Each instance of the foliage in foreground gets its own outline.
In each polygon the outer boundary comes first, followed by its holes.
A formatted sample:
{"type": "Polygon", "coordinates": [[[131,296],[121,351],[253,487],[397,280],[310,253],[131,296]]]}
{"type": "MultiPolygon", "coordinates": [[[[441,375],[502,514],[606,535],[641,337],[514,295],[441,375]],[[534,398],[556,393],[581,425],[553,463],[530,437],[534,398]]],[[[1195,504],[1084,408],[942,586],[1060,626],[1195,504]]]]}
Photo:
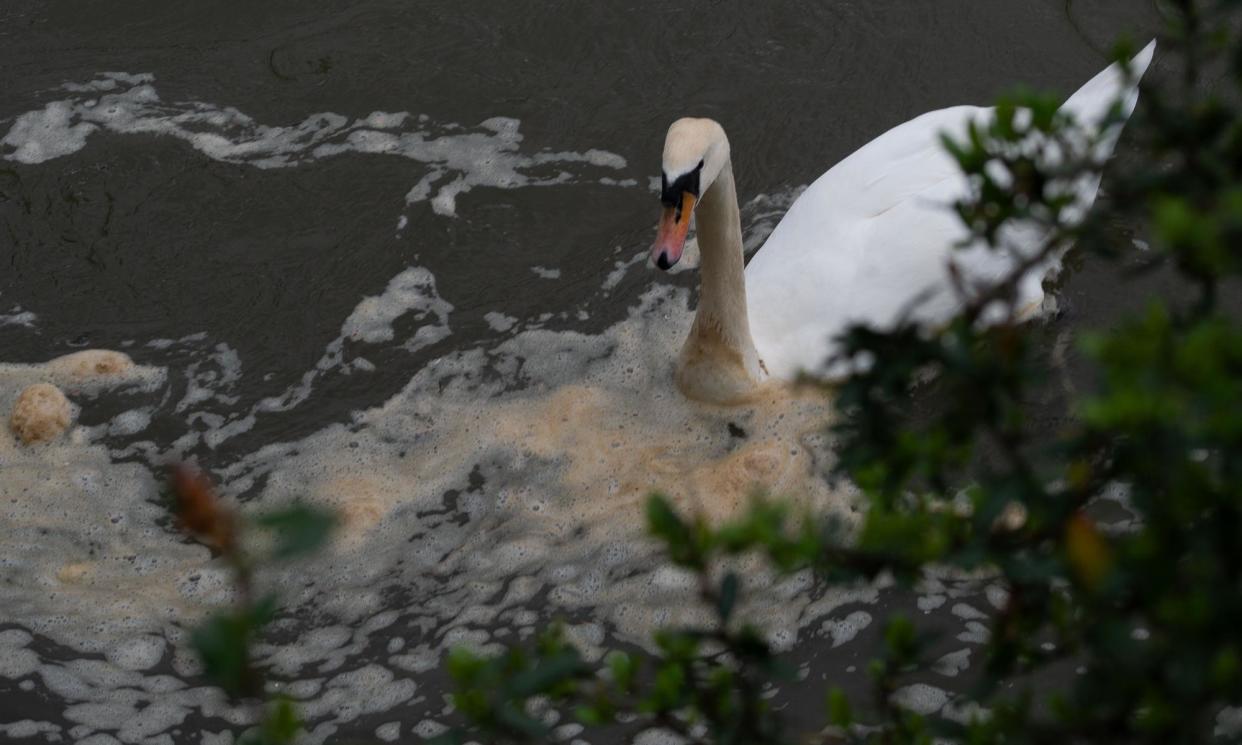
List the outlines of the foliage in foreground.
{"type": "Polygon", "coordinates": [[[196,469],[183,465],[173,470],[171,480],[174,514],[184,532],[218,552],[231,571],[236,598],[233,608],[216,612],[192,631],[191,643],[203,667],[203,675],[235,701],[255,706],[258,725],[243,734],[238,745],[293,745],[303,730],[294,702],[285,697],[267,698],[261,671],[252,662],[251,647],[280,608],[277,592],[256,593],[255,580],[256,569],[318,551],[330,536],[336,521],[335,515],[300,503],[252,517],[244,517],[220,500],[211,481],[196,469]],[[265,533],[271,543],[260,553],[249,547],[248,534],[265,533]]]}
{"type": "MultiPolygon", "coordinates": [[[[1031,329],[1017,323],[1016,274],[989,288],[963,288],[964,309],[956,320],[938,331],[905,324],[887,333],[856,327],[846,337],[847,357],[872,361],[838,389],[840,473],[861,487],[870,501],[864,524],[854,534],[810,517],[795,522],[780,502],[756,502],[749,513],[719,528],[681,517],[659,496],[648,504],[648,525],[673,562],[698,574],[700,601],[715,612],[712,625],[658,632],[655,655],[612,653],[592,665],[553,630],[533,647],[484,658],[459,649],[448,662],[458,685],[455,706],[470,720],[472,736],[488,742],[552,740],[553,708],[563,722],[665,728],[690,742],[755,744],[816,741],[901,742],[1205,742],[1214,738],[1221,709],[1242,704],[1242,363],[1242,325],[1220,302],[1242,271],[1242,122],[1235,103],[1242,91],[1242,51],[1236,2],[1221,1],[1205,11],[1186,0],[1172,3],[1160,55],[1181,76],[1166,89],[1147,83],[1127,134],[1134,155],[1110,167],[1109,198],[1084,218],[1071,213],[1061,184],[1102,171],[1087,140],[1050,98],[1025,93],[1001,102],[995,123],[973,129],[966,141],[946,143],[975,188],[957,211],[972,235],[1005,252],[1014,225],[1038,226],[1046,238],[1034,262],[1076,246],[1115,261],[1133,252],[1118,224],[1143,225],[1153,240],[1143,268],[1172,270],[1185,281],[1179,299],[1155,299],[1114,328],[1083,335],[1079,347],[1096,372],[1094,387],[1070,400],[1073,422],[1054,436],[1030,437],[1030,396],[1044,375],[1031,329]],[[1007,602],[993,617],[978,685],[964,694],[967,716],[921,716],[893,705],[892,694],[910,674],[930,667],[919,633],[907,619],[888,620],[885,651],[868,668],[874,688],[868,700],[853,700],[841,690],[825,692],[823,728],[793,736],[762,694],[766,683],[789,678],[759,631],[736,622],[740,578],[721,569],[721,558],[757,550],[786,573],[810,567],[833,581],[867,581],[883,575],[913,584],[931,567],[988,573],[1007,590],[1007,602]],[[931,371],[941,417],[910,417],[912,395],[931,371]],[[1085,671],[1060,693],[1038,686],[1040,674],[1068,660],[1085,671]],[[1120,498],[1134,515],[1129,524],[1107,524],[1100,503],[1120,498]],[[1232,90],[1205,91],[1204,71],[1223,73],[1232,90]],[[1060,158],[1043,159],[1022,143],[1058,143],[1060,158]],[[986,327],[977,321],[985,315],[1008,320],[986,327]],[[1017,679],[1036,685],[1005,687],[1017,679]]],[[[464,742],[465,730],[444,738],[464,742]]]]}

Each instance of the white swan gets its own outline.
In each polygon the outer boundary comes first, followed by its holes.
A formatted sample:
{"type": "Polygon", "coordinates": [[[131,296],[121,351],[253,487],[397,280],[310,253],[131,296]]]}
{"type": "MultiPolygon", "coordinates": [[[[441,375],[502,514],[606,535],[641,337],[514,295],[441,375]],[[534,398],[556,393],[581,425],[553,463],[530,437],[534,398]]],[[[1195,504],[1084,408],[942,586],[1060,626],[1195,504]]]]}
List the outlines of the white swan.
{"type": "MultiPolygon", "coordinates": [[[[728,141],[721,125],[709,119],[682,118],[670,126],[663,151],[663,214],[650,257],[657,266],[667,270],[680,258],[694,213],[701,259],[701,289],[696,316],[678,362],[676,377],[680,389],[692,398],[719,403],[736,403],[752,397],[766,379],[792,380],[801,370],[818,371],[835,349],[834,337],[852,323],[863,322],[880,329],[891,325],[918,295],[926,298],[915,311],[918,319],[934,323],[951,317],[959,305],[948,274],[949,258],[972,280],[985,280],[1005,274],[1018,259],[982,248],[953,249],[967,234],[949,205],[967,194],[968,183],[939,141],[942,131],[960,139],[971,120],[988,121],[992,108],[959,106],[930,112],[891,129],[832,167],[803,192],[745,269],[739,212],[728,141]]],[[[1082,124],[1099,123],[1119,98],[1127,118],[1137,102],[1137,86],[1127,87],[1121,67],[1114,64],[1097,75],[1062,104],[1082,124]]],[[[1042,281],[1050,266],[1039,266],[1025,276],[1018,293],[1022,307],[1038,308],[1043,298],[1042,281]]],[[[1075,185],[1076,208],[1086,211],[1096,196],[1098,178],[1075,185]]],[[[1140,78],[1152,59],[1154,41],[1132,60],[1132,68],[1140,78]]],[[[1123,125],[1118,124],[1102,138],[1109,156],[1123,125]]],[[[1014,236],[1032,249],[1039,235],[1014,236]]]]}

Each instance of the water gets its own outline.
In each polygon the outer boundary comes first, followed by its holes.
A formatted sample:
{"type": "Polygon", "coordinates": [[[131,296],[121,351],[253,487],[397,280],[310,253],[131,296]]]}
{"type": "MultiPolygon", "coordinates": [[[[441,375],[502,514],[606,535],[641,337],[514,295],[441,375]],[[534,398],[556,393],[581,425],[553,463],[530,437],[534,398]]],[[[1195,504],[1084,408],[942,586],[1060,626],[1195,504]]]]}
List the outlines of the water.
{"type": "MultiPolygon", "coordinates": [[[[986,101],[1018,81],[1067,93],[1102,67],[1110,38],[1126,30],[1145,41],[1156,13],[1135,3],[964,2],[925,7],[868,2],[671,4],[307,2],[103,6],[9,2],[0,24],[0,362],[3,411],[20,385],[57,374],[37,364],[85,348],[121,349],[142,366],[107,385],[64,379],[82,426],[69,441],[33,454],[0,443],[5,588],[0,629],[0,729],[8,738],[189,742],[245,724],[245,716],[198,682],[182,625],[230,595],[207,551],[178,541],[156,504],[151,472],[164,461],[191,458],[210,468],[250,510],[301,497],[344,509],[347,528],[331,555],[278,576],[290,610],[261,656],[308,714],[315,740],[425,735],[446,720],[436,659],[449,643],[508,643],[559,616],[586,647],[640,641],[652,624],[695,617],[682,576],[659,567],[632,527],[638,498],[657,486],[712,514],[727,514],[757,480],[849,516],[854,498],[819,478],[832,456],[817,427],[832,414],[820,401],[781,395],[743,412],[686,405],[668,385],[668,365],[688,321],[695,273],[653,274],[642,259],[658,210],[651,188],[667,123],[687,113],[720,119],[732,140],[748,246],[757,246],[802,185],[885,129],[931,108],[986,101]]],[[[907,695],[937,709],[978,651],[978,612],[1003,601],[998,588],[947,577],[911,595],[878,588],[823,588],[801,575],[759,591],[756,615],[813,681],[859,688],[884,615],[902,608],[945,630],[944,665],[907,695]]],[[[1085,265],[1061,289],[1064,314],[1046,330],[1053,349],[1076,324],[1106,318],[1127,300],[1085,265]]]]}

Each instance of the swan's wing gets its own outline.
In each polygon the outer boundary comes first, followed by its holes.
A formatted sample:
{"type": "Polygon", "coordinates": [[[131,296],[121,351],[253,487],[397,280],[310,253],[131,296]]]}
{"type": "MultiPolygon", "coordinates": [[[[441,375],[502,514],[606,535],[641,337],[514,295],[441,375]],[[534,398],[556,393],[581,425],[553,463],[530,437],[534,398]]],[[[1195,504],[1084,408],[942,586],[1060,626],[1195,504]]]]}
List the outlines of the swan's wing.
{"type": "MultiPolygon", "coordinates": [[[[772,375],[789,379],[804,369],[817,371],[835,350],[834,338],[852,323],[863,322],[878,328],[888,327],[920,297],[914,317],[933,324],[949,318],[959,305],[947,271],[950,257],[970,281],[988,283],[1008,272],[1016,258],[978,244],[953,252],[966,233],[950,206],[968,193],[968,183],[940,142],[942,132],[961,140],[970,121],[988,121],[993,114],[990,108],[962,106],[930,112],[889,130],[830,169],[803,193],[746,268],[746,282],[751,326],[756,347],[772,375]]],[[[1082,123],[1096,126],[1119,98],[1124,119],[1134,110],[1138,88],[1113,64],[1084,85],[1062,105],[1082,123]]],[[[1042,299],[1042,277],[1059,259],[1055,257],[1030,272],[1020,284],[1019,302],[1033,304],[1042,299]]],[[[1076,209],[1084,213],[1094,200],[1100,179],[1092,175],[1068,186],[1075,191],[1076,209]]],[[[1029,227],[1017,226],[1009,236],[1013,245],[1034,247],[1040,237],[1029,227]]],[[[1110,156],[1123,122],[1116,123],[1101,137],[1099,157],[1110,156]]],[[[1140,78],[1152,61],[1154,40],[1131,61],[1140,78]]]]}
{"type": "Polygon", "coordinates": [[[965,179],[940,142],[940,132],[961,136],[971,118],[987,115],[990,109],[963,106],[929,112],[886,132],[830,169],[802,194],[746,269],[749,314],[756,345],[771,374],[788,379],[802,369],[818,369],[834,349],[830,340],[855,321],[885,327],[918,295],[944,288],[946,260],[964,231],[949,206],[967,192],[965,179]]]}

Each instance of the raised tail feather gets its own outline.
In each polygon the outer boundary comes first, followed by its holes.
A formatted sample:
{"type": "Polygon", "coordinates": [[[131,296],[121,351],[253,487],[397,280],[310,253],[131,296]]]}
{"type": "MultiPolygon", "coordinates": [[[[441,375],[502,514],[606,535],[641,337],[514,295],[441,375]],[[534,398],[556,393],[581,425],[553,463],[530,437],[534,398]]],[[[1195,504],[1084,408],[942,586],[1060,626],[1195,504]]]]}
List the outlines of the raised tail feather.
{"type": "Polygon", "coordinates": [[[1131,59],[1131,68],[1134,74],[1133,79],[1128,81],[1120,63],[1115,63],[1106,68],[1081,87],[1062,104],[1061,110],[1071,113],[1076,121],[1084,126],[1095,127],[1105,119],[1115,102],[1121,101],[1122,122],[1115,124],[1101,139],[1099,156],[1103,159],[1110,155],[1126,121],[1132,113],[1138,101],[1138,83],[1150,65],[1157,43],[1153,39],[1145,48],[1131,59]]]}
{"type": "MultiPolygon", "coordinates": [[[[1133,78],[1128,80],[1120,63],[1110,65],[1085,84],[1062,104],[1061,110],[1072,114],[1078,124],[1094,132],[1103,123],[1115,104],[1120,102],[1122,118],[1109,126],[1096,141],[1093,154],[1101,163],[1111,156],[1125,124],[1134,110],[1138,100],[1138,83],[1151,63],[1157,42],[1153,40],[1131,60],[1133,78]]],[[[1074,203],[1064,215],[1070,224],[1080,221],[1090,208],[1098,193],[1101,175],[1095,173],[1075,179],[1069,186],[1075,196],[1074,203]]]]}

